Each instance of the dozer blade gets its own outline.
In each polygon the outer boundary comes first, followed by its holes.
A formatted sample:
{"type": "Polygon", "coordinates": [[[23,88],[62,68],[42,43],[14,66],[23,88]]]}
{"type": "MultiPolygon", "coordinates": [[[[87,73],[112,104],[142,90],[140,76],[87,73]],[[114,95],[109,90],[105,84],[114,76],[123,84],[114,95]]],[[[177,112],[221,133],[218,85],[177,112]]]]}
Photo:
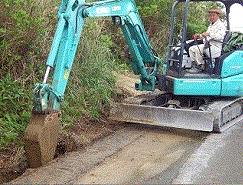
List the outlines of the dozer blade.
{"type": "Polygon", "coordinates": [[[137,123],[170,127],[178,128],[212,132],[210,131],[222,132],[237,123],[243,120],[243,98],[233,99],[234,98],[224,100],[216,99],[209,103],[201,106],[205,108],[203,109],[199,108],[196,110],[181,107],[179,108],[175,108],[163,107],[167,100],[163,97],[167,97],[166,93],[154,93],[155,95],[151,94],[146,96],[151,98],[148,100],[153,102],[152,105],[143,105],[143,102],[149,98],[144,97],[132,98],[131,102],[128,98],[124,103],[120,103],[114,104],[110,112],[110,119],[113,120],[126,122],[137,123]],[[162,102],[162,106],[161,104],[157,102],[162,102]]]}
{"type": "Polygon", "coordinates": [[[25,148],[28,162],[29,163],[29,167],[34,168],[40,167],[41,166],[52,160],[54,157],[55,152],[57,144],[59,129],[60,131],[60,126],[59,113],[42,114],[38,114],[32,113],[32,116],[30,122],[27,127],[26,131],[24,135],[25,148]]]}
{"type": "Polygon", "coordinates": [[[111,111],[110,115],[110,119],[118,121],[122,121],[134,123],[138,123],[170,127],[188,129],[194,130],[209,131],[213,131],[213,114],[209,112],[205,112],[192,110],[188,110],[168,108],[154,106],[140,105],[124,104],[120,103],[114,105],[111,111]]]}

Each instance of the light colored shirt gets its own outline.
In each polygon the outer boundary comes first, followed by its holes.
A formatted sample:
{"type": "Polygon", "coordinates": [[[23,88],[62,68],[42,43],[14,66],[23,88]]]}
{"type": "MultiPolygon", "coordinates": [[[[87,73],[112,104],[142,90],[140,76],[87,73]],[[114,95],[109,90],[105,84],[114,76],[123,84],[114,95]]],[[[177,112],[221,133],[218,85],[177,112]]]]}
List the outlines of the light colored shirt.
{"type": "Polygon", "coordinates": [[[207,33],[208,31],[209,35],[207,38],[208,41],[210,41],[210,44],[215,46],[221,49],[222,49],[222,44],[224,37],[226,33],[226,28],[223,22],[219,19],[215,22],[215,23],[210,25],[208,28],[207,33]],[[213,41],[216,40],[218,41],[213,41]],[[221,42],[216,42],[219,41],[221,42]],[[210,39],[214,39],[212,40],[210,39]]]}

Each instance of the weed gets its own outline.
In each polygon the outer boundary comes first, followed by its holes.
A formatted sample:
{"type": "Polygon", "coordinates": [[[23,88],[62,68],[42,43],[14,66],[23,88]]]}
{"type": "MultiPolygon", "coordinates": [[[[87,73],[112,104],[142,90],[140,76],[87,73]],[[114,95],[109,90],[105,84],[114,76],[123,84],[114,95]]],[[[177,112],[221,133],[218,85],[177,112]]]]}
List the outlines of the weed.
{"type": "Polygon", "coordinates": [[[7,77],[0,82],[0,149],[14,143],[18,143],[18,136],[22,131],[23,133],[25,129],[29,120],[30,114],[28,110],[30,110],[30,106],[28,102],[30,102],[30,98],[28,94],[21,88],[21,84],[18,82],[13,82],[9,75],[7,75],[7,77]]]}

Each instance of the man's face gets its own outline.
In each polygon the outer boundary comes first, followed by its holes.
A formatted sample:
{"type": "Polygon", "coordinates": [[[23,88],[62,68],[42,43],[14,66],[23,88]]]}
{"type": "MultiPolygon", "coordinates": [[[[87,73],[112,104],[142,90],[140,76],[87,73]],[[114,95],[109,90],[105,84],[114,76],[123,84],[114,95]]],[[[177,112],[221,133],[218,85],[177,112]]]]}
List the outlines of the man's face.
{"type": "Polygon", "coordinates": [[[209,15],[209,19],[211,23],[215,23],[219,18],[219,15],[216,13],[210,12],[209,15]]]}

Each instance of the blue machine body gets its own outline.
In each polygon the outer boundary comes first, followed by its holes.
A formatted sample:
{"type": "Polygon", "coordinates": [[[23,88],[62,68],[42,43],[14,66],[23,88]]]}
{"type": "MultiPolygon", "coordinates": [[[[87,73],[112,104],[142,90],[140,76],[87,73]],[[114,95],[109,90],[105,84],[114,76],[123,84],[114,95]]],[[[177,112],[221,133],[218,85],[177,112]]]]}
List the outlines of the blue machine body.
{"type": "Polygon", "coordinates": [[[173,89],[173,93],[176,95],[180,95],[203,96],[242,96],[243,94],[243,51],[235,51],[230,55],[226,58],[224,59],[221,71],[220,77],[218,78],[173,78],[174,83],[173,81],[174,86],[173,89]]]}

